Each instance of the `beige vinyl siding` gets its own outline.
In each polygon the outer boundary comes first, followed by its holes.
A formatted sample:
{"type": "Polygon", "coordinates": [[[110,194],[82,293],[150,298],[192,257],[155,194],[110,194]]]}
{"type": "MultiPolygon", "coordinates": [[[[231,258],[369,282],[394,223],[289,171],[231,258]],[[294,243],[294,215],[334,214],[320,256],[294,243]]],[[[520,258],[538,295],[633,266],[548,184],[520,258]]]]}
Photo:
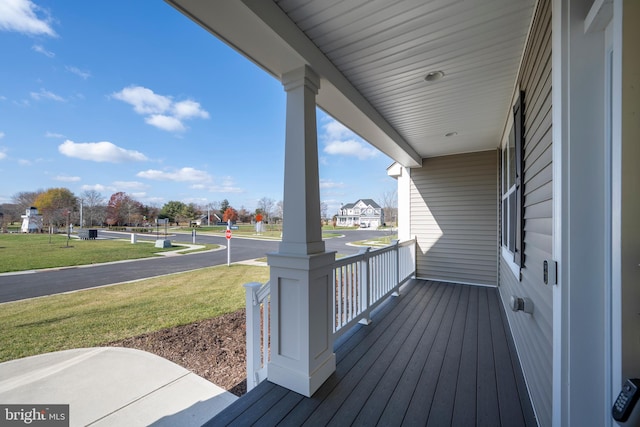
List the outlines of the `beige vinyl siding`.
{"type": "Polygon", "coordinates": [[[417,237],[418,248],[417,263],[417,277],[453,282],[492,285],[497,285],[497,253],[496,249],[497,229],[497,151],[481,152],[424,159],[422,168],[411,170],[411,233],[417,237]]]}
{"type": "Polygon", "coordinates": [[[553,334],[552,287],[543,283],[543,260],[552,258],[552,183],[551,43],[551,0],[540,0],[524,55],[518,83],[524,94],[524,143],[524,265],[521,271],[522,280],[518,281],[506,263],[500,260],[500,292],[506,307],[512,295],[531,298],[535,310],[531,315],[519,312],[506,311],[536,415],[541,426],[550,426],[552,417],[552,342],[553,334]]]}

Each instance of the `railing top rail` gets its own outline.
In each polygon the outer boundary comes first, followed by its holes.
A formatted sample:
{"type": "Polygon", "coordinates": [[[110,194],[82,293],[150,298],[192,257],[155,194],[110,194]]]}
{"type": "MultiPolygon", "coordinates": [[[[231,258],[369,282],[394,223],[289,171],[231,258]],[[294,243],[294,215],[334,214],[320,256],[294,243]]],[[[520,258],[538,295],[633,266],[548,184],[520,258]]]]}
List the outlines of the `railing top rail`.
{"type": "Polygon", "coordinates": [[[268,281],[265,283],[258,289],[257,294],[258,302],[261,302],[265,300],[270,294],[270,282],[268,281]]]}
{"type": "Polygon", "coordinates": [[[410,239],[412,240],[408,240],[401,242],[399,242],[398,246],[402,247],[409,246],[413,244],[415,244],[416,240],[414,239],[410,239]]]}
{"type": "Polygon", "coordinates": [[[243,285],[247,290],[251,290],[253,295],[253,305],[259,304],[267,298],[270,294],[270,284],[268,280],[266,283],[262,284],[258,282],[253,282],[247,283],[243,285]]]}

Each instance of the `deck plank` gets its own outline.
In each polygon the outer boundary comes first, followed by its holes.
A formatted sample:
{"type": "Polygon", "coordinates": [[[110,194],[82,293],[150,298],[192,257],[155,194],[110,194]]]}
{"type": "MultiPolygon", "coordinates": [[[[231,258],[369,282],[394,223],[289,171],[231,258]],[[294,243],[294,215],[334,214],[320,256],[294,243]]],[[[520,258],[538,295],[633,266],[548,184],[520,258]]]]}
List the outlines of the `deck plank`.
{"type": "Polygon", "coordinates": [[[346,378],[352,368],[358,365],[361,359],[373,346],[377,348],[384,347],[393,336],[414,312],[422,307],[424,297],[415,286],[410,291],[400,297],[393,298],[390,302],[394,307],[384,316],[372,316],[373,323],[367,327],[361,327],[344,345],[356,344],[349,353],[342,353],[341,349],[336,350],[337,362],[336,373],[326,381],[313,397],[302,402],[282,421],[288,425],[301,425],[316,413],[321,415],[318,419],[324,418],[322,412],[318,412],[320,404],[325,405],[325,400],[330,399],[329,404],[336,401],[336,395],[348,395],[356,384],[349,382],[350,378],[346,378]],[[372,329],[371,325],[376,325],[372,329]]]}
{"type": "Polygon", "coordinates": [[[462,286],[449,286],[450,296],[444,311],[440,316],[441,322],[436,332],[432,347],[429,352],[422,370],[421,375],[405,417],[405,421],[415,425],[427,425],[428,418],[430,409],[432,405],[443,362],[446,348],[450,335],[462,286]]]}
{"type": "Polygon", "coordinates": [[[342,379],[339,386],[321,404],[311,416],[315,423],[328,424],[334,416],[346,402],[351,402],[342,413],[350,419],[358,413],[349,412],[359,410],[358,404],[353,404],[354,400],[362,402],[361,395],[359,388],[362,382],[367,383],[367,379],[380,374],[379,372],[371,373],[378,367],[387,367],[394,355],[401,347],[406,338],[410,334],[413,327],[428,305],[428,298],[423,294],[418,305],[414,306],[408,316],[399,316],[369,348],[358,347],[358,352],[354,351],[350,355],[357,356],[358,362],[351,365],[350,369],[342,379]],[[354,392],[355,388],[359,390],[354,392]]]}
{"type": "Polygon", "coordinates": [[[464,335],[464,329],[466,321],[470,290],[469,287],[464,287],[460,296],[445,354],[429,415],[426,425],[437,426],[450,426],[452,422],[455,401],[455,397],[463,345],[464,335]]]}
{"type": "Polygon", "coordinates": [[[463,333],[463,342],[456,384],[456,390],[454,402],[454,411],[452,415],[452,425],[463,426],[470,426],[475,424],[475,419],[477,399],[476,397],[477,385],[477,355],[478,347],[477,343],[478,337],[478,300],[479,288],[472,286],[469,290],[469,301],[467,307],[466,320],[463,333]]]}
{"type": "MultiPolygon", "coordinates": [[[[386,366],[380,367],[382,375],[368,375],[368,384],[364,383],[358,387],[358,395],[360,403],[356,400],[352,403],[360,406],[361,408],[354,422],[358,425],[374,425],[378,422],[381,415],[390,399],[392,393],[397,389],[403,375],[407,369],[413,355],[420,354],[418,348],[426,328],[418,328],[414,327],[401,348],[396,349],[396,354],[393,360],[386,366]]],[[[435,316],[436,307],[441,299],[445,289],[442,285],[432,295],[426,308],[421,315],[416,324],[427,325],[435,316]]],[[[343,415],[339,410],[335,416],[342,420],[343,415]]],[[[350,420],[347,416],[343,418],[350,420]]]]}
{"type": "Polygon", "coordinates": [[[477,384],[477,401],[476,426],[483,426],[492,427],[500,425],[499,408],[497,396],[496,371],[492,341],[487,289],[479,289],[478,314],[478,353],[477,357],[478,361],[477,384]]]}
{"type": "Polygon", "coordinates": [[[363,426],[424,425],[438,426],[443,425],[535,425],[535,419],[503,309],[496,289],[418,280],[412,280],[401,297],[391,298],[372,315],[373,324],[366,326],[358,325],[336,342],[337,370],[310,399],[265,381],[212,419],[208,425],[359,425],[363,426]]]}

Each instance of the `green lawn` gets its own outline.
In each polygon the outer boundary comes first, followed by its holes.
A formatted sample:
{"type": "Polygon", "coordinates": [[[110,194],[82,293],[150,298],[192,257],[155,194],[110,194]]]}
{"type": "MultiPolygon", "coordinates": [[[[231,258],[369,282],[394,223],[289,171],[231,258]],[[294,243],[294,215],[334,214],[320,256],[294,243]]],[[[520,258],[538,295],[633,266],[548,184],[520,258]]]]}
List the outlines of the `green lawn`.
{"type": "Polygon", "coordinates": [[[42,353],[74,348],[97,346],[121,339],[218,316],[244,307],[245,295],[243,284],[255,281],[263,283],[268,280],[268,268],[242,265],[214,267],[131,283],[8,303],[0,304],[0,362],[42,353]]]}
{"type": "MultiPolygon", "coordinates": [[[[153,243],[140,241],[134,245],[128,240],[84,240],[72,239],[68,241],[66,235],[28,234],[0,234],[0,273],[7,272],[67,266],[73,266],[140,258],[153,257],[159,252],[181,249],[177,246],[163,249],[155,247],[153,243]]],[[[217,245],[207,245],[209,249],[217,245]]]]}
{"type": "Polygon", "coordinates": [[[386,246],[390,245],[392,241],[397,239],[397,234],[391,234],[393,235],[382,236],[382,237],[366,240],[356,241],[352,242],[353,245],[362,246],[370,246],[375,247],[386,246]]]}

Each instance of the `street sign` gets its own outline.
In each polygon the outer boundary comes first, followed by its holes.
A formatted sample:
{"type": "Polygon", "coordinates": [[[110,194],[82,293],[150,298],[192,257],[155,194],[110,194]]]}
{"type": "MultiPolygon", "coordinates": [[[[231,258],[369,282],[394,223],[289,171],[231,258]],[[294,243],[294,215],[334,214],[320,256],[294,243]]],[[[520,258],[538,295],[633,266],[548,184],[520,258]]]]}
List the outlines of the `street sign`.
{"type": "Polygon", "coordinates": [[[238,230],[239,228],[239,226],[230,226],[230,229],[233,230],[238,230]]]}
{"type": "Polygon", "coordinates": [[[231,239],[232,234],[231,230],[226,230],[225,235],[226,239],[231,239]]]}

